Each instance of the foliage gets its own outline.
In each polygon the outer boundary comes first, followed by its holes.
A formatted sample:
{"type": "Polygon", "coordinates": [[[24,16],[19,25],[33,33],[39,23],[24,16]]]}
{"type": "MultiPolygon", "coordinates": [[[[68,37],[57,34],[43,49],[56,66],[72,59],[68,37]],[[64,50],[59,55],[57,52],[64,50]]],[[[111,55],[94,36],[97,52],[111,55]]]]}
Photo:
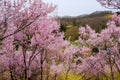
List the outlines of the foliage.
{"type": "Polygon", "coordinates": [[[68,27],[68,25],[66,31],[64,35],[66,40],[74,41],[78,39],[79,34],[78,33],[78,27],[72,27],[74,26],[68,27]]]}
{"type": "Polygon", "coordinates": [[[66,32],[66,26],[62,24],[60,26],[60,31],[62,32],[66,32]]]}

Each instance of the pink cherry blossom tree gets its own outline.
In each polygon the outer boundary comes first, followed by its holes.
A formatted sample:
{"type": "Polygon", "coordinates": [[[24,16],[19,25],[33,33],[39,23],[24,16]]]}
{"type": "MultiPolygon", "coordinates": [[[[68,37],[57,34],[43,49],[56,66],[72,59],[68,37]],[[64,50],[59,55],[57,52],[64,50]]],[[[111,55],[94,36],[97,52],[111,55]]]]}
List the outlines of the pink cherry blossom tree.
{"type": "Polygon", "coordinates": [[[120,9],[120,0],[97,0],[101,5],[107,8],[114,9],[120,9]]]}
{"type": "Polygon", "coordinates": [[[60,71],[53,70],[53,65],[58,65],[58,67],[61,67],[61,62],[58,61],[62,60],[58,57],[61,55],[62,51],[61,49],[66,48],[64,47],[68,46],[68,41],[63,40],[63,38],[64,34],[59,31],[59,25],[55,19],[51,17],[48,17],[48,14],[54,11],[55,8],[56,7],[45,3],[40,0],[11,0],[2,0],[0,3],[1,6],[0,11],[0,44],[0,50],[1,58],[0,62],[1,64],[0,69],[1,75],[2,73],[5,77],[4,73],[6,72],[8,77],[7,76],[7,80],[11,79],[12,80],[34,80],[32,79],[41,80],[48,80],[50,75],[55,73],[60,73],[61,69],[60,71]],[[56,72],[51,73],[50,74],[50,69],[51,69],[56,72]]]}
{"type": "Polygon", "coordinates": [[[108,79],[109,79],[108,75],[111,74],[111,80],[115,80],[115,74],[120,73],[119,61],[120,59],[120,45],[119,41],[120,33],[120,26],[119,28],[120,21],[119,23],[120,16],[115,14],[112,19],[108,21],[107,25],[108,27],[100,32],[101,33],[94,33],[96,32],[89,27],[90,26],[84,27],[80,27],[79,34],[80,32],[80,36],[78,41],[77,41],[80,45],[80,51],[79,51],[81,55],[77,56],[80,57],[81,63],[80,62],[77,66],[76,64],[76,73],[77,71],[81,74],[85,74],[84,77],[85,78],[89,76],[90,75],[96,79],[97,80],[101,79],[98,77],[101,75],[102,75],[108,79]]]}

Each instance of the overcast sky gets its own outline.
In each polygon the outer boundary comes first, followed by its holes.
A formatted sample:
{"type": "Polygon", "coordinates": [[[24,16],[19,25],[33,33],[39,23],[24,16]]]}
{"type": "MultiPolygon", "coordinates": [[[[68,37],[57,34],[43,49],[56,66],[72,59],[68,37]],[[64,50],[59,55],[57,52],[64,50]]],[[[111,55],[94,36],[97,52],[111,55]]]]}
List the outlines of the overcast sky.
{"type": "Polygon", "coordinates": [[[88,14],[94,12],[95,11],[99,11],[110,10],[103,7],[95,0],[42,0],[45,2],[52,3],[58,5],[58,7],[55,13],[56,14],[59,16],[76,16],[84,14],[88,14]]]}

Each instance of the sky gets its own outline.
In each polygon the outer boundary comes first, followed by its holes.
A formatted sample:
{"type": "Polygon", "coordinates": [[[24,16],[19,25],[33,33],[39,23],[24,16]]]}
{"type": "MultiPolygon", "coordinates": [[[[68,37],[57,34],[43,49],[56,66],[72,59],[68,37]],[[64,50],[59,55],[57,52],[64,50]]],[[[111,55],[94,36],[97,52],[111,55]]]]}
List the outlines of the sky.
{"type": "Polygon", "coordinates": [[[89,14],[93,12],[98,11],[110,10],[111,9],[107,9],[102,6],[95,0],[42,0],[47,3],[52,3],[57,5],[57,8],[55,12],[53,13],[59,16],[77,16],[85,14],[89,14]]]}

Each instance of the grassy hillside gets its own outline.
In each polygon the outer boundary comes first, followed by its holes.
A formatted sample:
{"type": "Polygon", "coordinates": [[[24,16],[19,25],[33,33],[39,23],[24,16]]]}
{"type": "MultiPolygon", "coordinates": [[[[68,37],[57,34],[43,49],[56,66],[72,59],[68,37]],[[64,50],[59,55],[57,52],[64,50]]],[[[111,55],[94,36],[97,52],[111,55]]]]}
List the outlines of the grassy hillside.
{"type": "Polygon", "coordinates": [[[77,39],[78,39],[78,34],[79,36],[78,32],[78,28],[81,26],[83,26],[87,25],[91,26],[92,29],[95,29],[96,32],[99,32],[106,27],[106,25],[107,21],[111,18],[112,14],[112,12],[110,11],[97,11],[93,13],[92,14],[79,16],[75,17],[62,17],[58,19],[60,19],[61,27],[61,31],[64,31],[65,33],[65,37],[66,39],[70,38],[71,41],[73,41],[77,39]]]}

